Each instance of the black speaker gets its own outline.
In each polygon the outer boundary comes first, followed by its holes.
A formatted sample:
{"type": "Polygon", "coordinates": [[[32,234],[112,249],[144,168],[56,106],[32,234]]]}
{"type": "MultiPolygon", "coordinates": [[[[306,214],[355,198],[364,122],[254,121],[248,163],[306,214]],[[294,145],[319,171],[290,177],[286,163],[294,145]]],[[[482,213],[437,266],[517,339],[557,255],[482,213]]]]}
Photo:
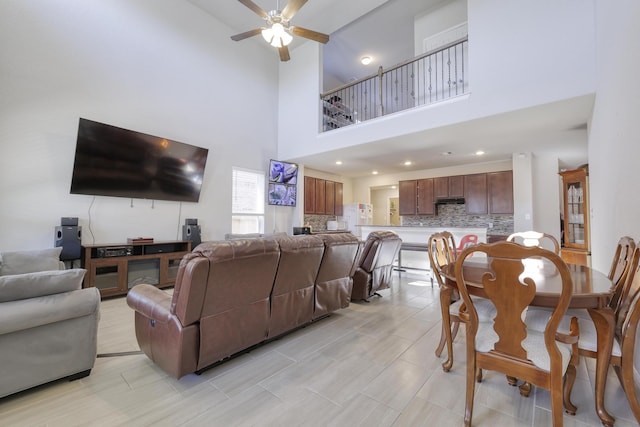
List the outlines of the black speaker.
{"type": "Polygon", "coordinates": [[[64,261],[80,259],[81,257],[81,227],[77,226],[70,226],[63,225],[55,227],[54,242],[54,246],[63,248],[60,256],[60,260],[64,261]]]}
{"type": "Polygon", "coordinates": [[[182,235],[183,240],[187,241],[191,241],[191,248],[193,249],[201,243],[201,234],[200,225],[187,224],[182,227],[183,232],[182,235]]]}

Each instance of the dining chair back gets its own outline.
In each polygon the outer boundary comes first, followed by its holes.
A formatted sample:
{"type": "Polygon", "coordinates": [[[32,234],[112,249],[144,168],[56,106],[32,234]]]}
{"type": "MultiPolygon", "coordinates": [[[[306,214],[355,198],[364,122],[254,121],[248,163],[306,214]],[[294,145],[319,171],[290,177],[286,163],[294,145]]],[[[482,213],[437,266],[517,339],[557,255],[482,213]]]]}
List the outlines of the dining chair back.
{"type": "Polygon", "coordinates": [[[466,247],[477,244],[478,242],[478,236],[473,234],[469,234],[463,236],[460,241],[456,251],[457,253],[458,254],[462,252],[466,247]]]}
{"type": "Polygon", "coordinates": [[[608,277],[612,280],[614,288],[614,292],[610,302],[610,306],[614,311],[618,312],[618,306],[621,300],[624,288],[627,283],[626,279],[630,271],[630,267],[632,256],[636,247],[634,240],[628,236],[623,236],[618,241],[609,273],[608,277]]]}
{"type": "Polygon", "coordinates": [[[563,404],[568,413],[575,414],[576,407],[570,402],[570,395],[575,379],[578,360],[578,319],[572,319],[570,334],[558,333],[558,328],[570,302],[573,285],[569,269],[559,256],[553,252],[536,246],[529,247],[511,242],[499,242],[491,244],[481,244],[467,248],[458,256],[455,266],[455,273],[457,288],[467,308],[466,312],[460,314],[461,320],[465,323],[467,356],[465,425],[470,425],[472,416],[476,374],[478,369],[497,371],[530,384],[550,391],[553,426],[561,426],[563,419],[563,404]],[[530,329],[523,320],[527,309],[536,295],[536,280],[550,271],[548,266],[541,270],[542,263],[550,263],[554,268],[550,269],[561,279],[562,288],[558,302],[546,324],[544,331],[530,329]],[[482,286],[487,299],[492,303],[497,314],[489,321],[480,321],[474,301],[468,292],[471,286],[482,286]],[[468,282],[465,276],[464,263],[470,257],[478,254],[487,256],[489,269],[479,278],[473,278],[477,283],[468,282]]]}
{"type": "Polygon", "coordinates": [[[526,231],[522,232],[515,232],[508,236],[507,241],[516,242],[529,247],[536,246],[548,249],[553,251],[557,254],[560,254],[560,245],[557,239],[552,235],[547,233],[534,231],[526,231]]]}

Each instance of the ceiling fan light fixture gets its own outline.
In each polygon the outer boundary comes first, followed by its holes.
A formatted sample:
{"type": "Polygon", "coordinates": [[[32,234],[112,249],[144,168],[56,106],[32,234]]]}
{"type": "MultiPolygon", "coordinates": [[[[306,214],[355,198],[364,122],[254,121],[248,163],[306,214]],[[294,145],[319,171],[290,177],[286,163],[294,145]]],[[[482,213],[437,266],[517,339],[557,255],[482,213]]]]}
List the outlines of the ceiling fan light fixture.
{"type": "Polygon", "coordinates": [[[273,38],[274,38],[273,30],[270,28],[263,28],[261,34],[263,35],[262,36],[267,43],[271,43],[273,38]]]}

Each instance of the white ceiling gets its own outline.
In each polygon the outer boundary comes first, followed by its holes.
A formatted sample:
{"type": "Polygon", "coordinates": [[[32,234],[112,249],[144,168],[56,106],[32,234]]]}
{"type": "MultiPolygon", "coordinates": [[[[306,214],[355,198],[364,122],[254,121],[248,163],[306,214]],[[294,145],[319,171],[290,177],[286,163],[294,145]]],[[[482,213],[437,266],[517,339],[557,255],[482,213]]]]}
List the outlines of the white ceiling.
{"type": "MultiPolygon", "coordinates": [[[[384,140],[296,159],[292,159],[314,169],[351,177],[365,176],[376,170],[384,174],[511,159],[513,153],[534,151],[539,152],[549,151],[559,155],[561,166],[574,167],[587,162],[586,127],[593,105],[593,96],[585,96],[580,98],[450,126],[443,127],[395,138],[391,141],[384,140]],[[473,155],[478,149],[487,152],[481,158],[473,155]],[[407,167],[402,164],[409,159],[414,163],[407,167]],[[453,155],[443,156],[444,151],[451,151],[453,155]],[[342,160],[343,166],[336,165],[335,160],[342,160]]],[[[389,67],[414,56],[413,18],[449,0],[313,0],[307,2],[292,20],[294,25],[329,34],[331,38],[323,53],[325,77],[330,74],[345,82],[375,73],[378,66],[389,67]],[[365,54],[374,58],[374,62],[365,68],[358,60],[365,54]]],[[[262,26],[263,20],[240,2],[233,0],[188,0],[234,30],[229,36],[262,26]]],[[[276,8],[277,0],[253,0],[257,5],[268,11],[276,8]]],[[[277,59],[277,51],[257,36],[239,43],[258,43],[266,49],[271,49],[277,59]]],[[[289,49],[293,58],[297,45],[314,42],[295,37],[289,49]]],[[[283,0],[279,3],[282,10],[287,0],[283,0]]]]}

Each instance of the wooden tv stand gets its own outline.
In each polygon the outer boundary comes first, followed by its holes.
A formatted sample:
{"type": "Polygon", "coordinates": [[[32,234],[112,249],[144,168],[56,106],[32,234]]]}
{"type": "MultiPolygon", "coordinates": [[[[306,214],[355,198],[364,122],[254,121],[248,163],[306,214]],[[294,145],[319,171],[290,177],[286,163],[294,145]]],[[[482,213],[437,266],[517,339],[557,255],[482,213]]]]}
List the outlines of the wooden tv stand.
{"type": "Polygon", "coordinates": [[[191,241],[160,241],[149,243],[93,244],[89,245],[82,245],[81,260],[81,265],[87,272],[84,280],[83,287],[97,287],[103,297],[126,295],[129,289],[140,283],[147,283],[162,287],[169,287],[174,285],[179,265],[183,256],[191,251],[191,241]]]}

